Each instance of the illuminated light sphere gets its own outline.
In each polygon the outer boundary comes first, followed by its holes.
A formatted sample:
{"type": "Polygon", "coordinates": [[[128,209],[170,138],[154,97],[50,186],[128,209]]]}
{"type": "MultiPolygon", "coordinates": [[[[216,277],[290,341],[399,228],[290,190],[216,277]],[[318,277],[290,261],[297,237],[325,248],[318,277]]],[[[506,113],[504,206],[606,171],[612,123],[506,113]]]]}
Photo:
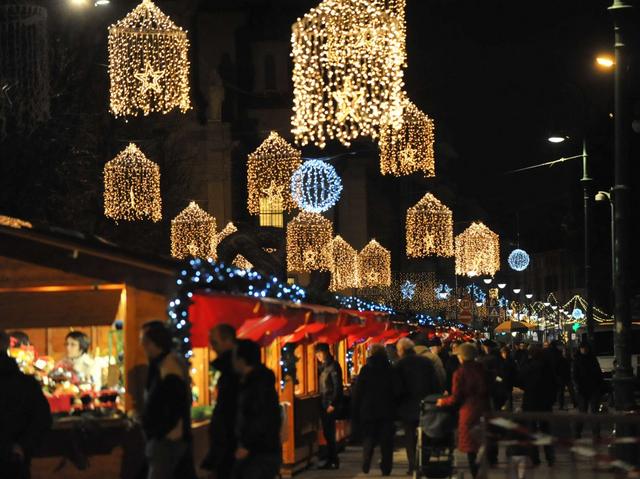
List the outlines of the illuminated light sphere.
{"type": "Polygon", "coordinates": [[[427,193],[416,205],[408,209],[406,219],[406,253],[409,258],[419,258],[434,255],[444,257],[451,257],[454,253],[453,226],[453,218],[452,211],[431,194],[427,193]]]}
{"type": "Polygon", "coordinates": [[[291,176],[291,196],[300,208],[305,211],[316,213],[320,213],[326,211],[335,205],[339,199],[342,191],[342,182],[335,169],[332,165],[320,160],[308,160],[291,176]]]}
{"type": "Polygon", "coordinates": [[[176,258],[182,259],[190,257],[208,258],[211,254],[212,240],[215,236],[216,232],[216,220],[193,201],[171,221],[171,255],[176,258]]]}
{"type": "Polygon", "coordinates": [[[402,120],[402,103],[403,69],[406,57],[405,47],[404,0],[324,0],[292,26],[292,47],[294,98],[292,130],[297,142],[303,145],[311,143],[323,148],[328,140],[335,139],[348,146],[351,141],[361,136],[377,137],[381,126],[389,124],[400,127],[402,120]]]}
{"type": "Polygon", "coordinates": [[[416,292],[416,289],[417,285],[408,280],[407,280],[402,284],[401,289],[401,294],[403,299],[406,300],[412,300],[416,292]]]}
{"type": "Polygon", "coordinates": [[[381,129],[379,142],[380,152],[380,168],[383,175],[403,176],[419,172],[426,177],[435,177],[435,155],[434,151],[435,133],[435,125],[433,120],[420,110],[407,99],[403,102],[402,125],[399,129],[389,125],[381,129]]]}
{"type": "Polygon", "coordinates": [[[162,218],[161,209],[162,203],[160,189],[160,170],[158,165],[148,159],[135,144],[131,143],[104,167],[103,173],[104,179],[104,215],[117,221],[121,220],[130,221],[151,219],[155,223],[162,218]]]}
{"type": "Polygon", "coordinates": [[[462,233],[455,238],[455,273],[462,276],[466,275],[470,277],[484,275],[493,276],[500,270],[500,253],[499,236],[487,227],[482,222],[474,222],[462,233]]]}
{"type": "Polygon", "coordinates": [[[514,249],[510,254],[508,258],[509,265],[513,270],[518,271],[523,271],[529,266],[530,262],[530,257],[527,252],[521,249],[514,249]]]}
{"type": "Polygon", "coordinates": [[[150,0],[144,0],[125,17],[109,27],[108,41],[110,88],[110,109],[114,116],[134,116],[156,112],[165,114],[177,108],[184,113],[191,107],[189,96],[189,64],[188,55],[189,43],[186,32],[179,27],[150,0]]]}
{"type": "Polygon", "coordinates": [[[369,288],[387,286],[391,286],[391,256],[390,251],[383,247],[375,240],[371,240],[360,252],[358,256],[358,263],[359,285],[362,288],[369,288]]]}
{"type": "Polygon", "coordinates": [[[248,211],[252,214],[256,215],[260,213],[260,199],[267,199],[280,205],[283,211],[290,211],[296,208],[296,204],[291,197],[290,190],[291,177],[301,164],[301,152],[293,147],[275,132],[270,132],[270,134],[258,148],[248,156],[247,174],[248,198],[248,211]]]}
{"type": "Polygon", "coordinates": [[[299,273],[315,271],[332,271],[332,256],[331,247],[333,236],[333,223],[319,214],[302,211],[287,224],[287,267],[289,272],[299,273]]]}
{"type": "Polygon", "coordinates": [[[571,315],[573,319],[578,320],[580,320],[584,318],[584,313],[581,309],[577,308],[574,308],[571,315]]]}
{"type": "Polygon", "coordinates": [[[347,289],[358,288],[358,276],[357,272],[358,262],[358,253],[353,247],[340,236],[336,236],[332,241],[331,247],[332,255],[332,260],[331,281],[329,289],[332,291],[339,291],[347,289]]]}

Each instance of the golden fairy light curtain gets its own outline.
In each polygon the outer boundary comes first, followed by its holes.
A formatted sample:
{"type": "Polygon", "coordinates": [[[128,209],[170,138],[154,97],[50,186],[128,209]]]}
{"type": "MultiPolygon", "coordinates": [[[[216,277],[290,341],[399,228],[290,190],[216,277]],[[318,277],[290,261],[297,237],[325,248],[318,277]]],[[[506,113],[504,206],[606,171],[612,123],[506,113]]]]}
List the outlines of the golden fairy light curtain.
{"type": "Polygon", "coordinates": [[[403,176],[419,172],[426,177],[435,177],[435,155],[434,151],[435,131],[434,121],[407,99],[403,101],[402,125],[399,129],[392,126],[384,126],[381,130],[379,143],[380,151],[380,168],[383,175],[403,176]]]}
{"type": "Polygon", "coordinates": [[[215,236],[216,232],[216,219],[199,207],[193,200],[189,205],[172,220],[171,225],[171,255],[176,258],[182,259],[190,257],[208,258],[211,254],[212,244],[212,240],[215,236]]]}
{"type": "Polygon", "coordinates": [[[358,252],[347,242],[341,236],[337,236],[331,241],[332,261],[330,291],[338,291],[348,289],[353,289],[358,287],[358,252]]]}
{"type": "Polygon", "coordinates": [[[387,286],[391,286],[391,253],[375,240],[371,240],[360,252],[358,256],[358,271],[359,279],[358,283],[360,288],[369,288],[387,286]]]}
{"type": "Polygon", "coordinates": [[[430,193],[427,193],[417,204],[407,210],[406,223],[406,253],[409,258],[420,258],[432,255],[444,257],[451,257],[454,253],[453,228],[453,216],[451,210],[430,193]]]}
{"type": "Polygon", "coordinates": [[[500,251],[499,236],[481,222],[474,222],[463,232],[455,238],[455,268],[456,274],[462,276],[466,275],[471,277],[481,275],[494,276],[500,268],[500,251]]]}
{"type": "Polygon", "coordinates": [[[328,139],[336,139],[346,145],[360,136],[377,137],[381,125],[391,124],[397,127],[401,125],[403,73],[405,58],[404,0],[325,0],[294,24],[292,30],[292,42],[294,101],[292,125],[296,141],[303,145],[313,143],[322,148],[328,139]]]}
{"type": "Polygon", "coordinates": [[[135,144],[131,143],[112,160],[106,163],[103,171],[104,181],[104,215],[117,221],[121,220],[130,221],[150,219],[155,223],[162,218],[161,209],[162,202],[160,191],[160,170],[158,165],[148,159],[135,144]]]}
{"type": "Polygon", "coordinates": [[[331,246],[333,235],[333,223],[318,213],[312,213],[303,211],[290,221],[287,226],[287,268],[289,272],[297,273],[310,272],[315,270],[322,271],[331,271],[332,257],[331,246]]]}
{"type": "Polygon", "coordinates": [[[109,27],[108,37],[110,89],[110,110],[116,116],[134,116],[156,112],[165,114],[177,108],[184,113],[190,108],[189,89],[189,64],[188,55],[189,43],[186,32],[179,27],[150,0],[144,0],[125,17],[109,27]]]}
{"type": "Polygon", "coordinates": [[[266,207],[273,209],[274,205],[278,206],[281,211],[291,211],[297,206],[291,197],[290,184],[292,175],[301,166],[301,152],[293,147],[277,133],[272,131],[264,141],[248,158],[247,172],[248,194],[248,209],[251,214],[258,215],[261,211],[261,202],[266,207]]]}

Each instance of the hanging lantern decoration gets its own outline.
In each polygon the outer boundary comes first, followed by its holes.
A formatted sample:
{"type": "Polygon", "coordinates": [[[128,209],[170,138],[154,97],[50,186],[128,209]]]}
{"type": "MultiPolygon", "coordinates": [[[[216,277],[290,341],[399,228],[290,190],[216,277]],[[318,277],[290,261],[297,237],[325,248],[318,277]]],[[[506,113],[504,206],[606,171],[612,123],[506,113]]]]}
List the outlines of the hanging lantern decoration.
{"type": "Polygon", "coordinates": [[[287,227],[287,271],[297,273],[316,271],[331,271],[332,261],[331,245],[333,236],[333,226],[331,221],[316,213],[311,213],[303,211],[290,221],[287,227]]]}
{"type": "Polygon", "coordinates": [[[207,258],[211,255],[212,241],[216,233],[216,220],[192,201],[189,205],[172,220],[171,227],[171,255],[176,258],[183,259],[189,257],[207,258]]]}
{"type": "Polygon", "coordinates": [[[380,167],[382,175],[402,176],[420,172],[426,177],[435,177],[435,155],[434,151],[435,131],[434,121],[407,99],[403,102],[402,125],[399,129],[390,125],[383,127],[381,131],[379,144],[380,150],[380,167]]]}
{"type": "Polygon", "coordinates": [[[454,255],[453,234],[453,216],[451,210],[430,193],[427,193],[417,204],[407,210],[406,223],[406,253],[409,258],[420,258],[432,255],[444,257],[450,257],[454,255]]]}
{"type": "Polygon", "coordinates": [[[260,200],[278,204],[281,211],[291,211],[297,206],[291,197],[290,190],[291,177],[301,164],[301,152],[294,148],[275,132],[271,132],[267,138],[253,153],[248,156],[247,174],[248,188],[248,209],[250,213],[256,215],[260,213],[260,200]]]}
{"type": "Polygon", "coordinates": [[[336,139],[348,147],[351,141],[361,136],[377,137],[381,125],[401,126],[403,73],[406,55],[405,51],[404,0],[324,0],[292,26],[292,44],[294,99],[292,124],[296,142],[305,145],[311,142],[323,149],[328,139],[336,139]]]}
{"type": "Polygon", "coordinates": [[[482,222],[474,222],[462,233],[455,238],[455,266],[456,274],[462,276],[466,275],[470,277],[484,275],[493,277],[500,270],[500,253],[499,236],[487,227],[482,222]]]}
{"type": "Polygon", "coordinates": [[[110,27],[108,38],[110,86],[110,108],[114,116],[134,116],[156,112],[165,114],[177,108],[183,113],[190,109],[189,88],[189,64],[188,55],[189,43],[186,32],[179,27],[150,0],[144,0],[125,17],[110,27]]]}
{"type": "Polygon", "coordinates": [[[48,35],[47,30],[47,9],[41,6],[27,4],[22,1],[17,0],[13,2],[3,2],[0,8],[0,121],[0,139],[4,138],[7,125],[13,125],[19,130],[31,130],[37,122],[49,119],[50,96],[48,35]]]}
{"type": "Polygon", "coordinates": [[[358,256],[358,263],[359,285],[362,288],[382,287],[391,285],[391,255],[390,251],[383,247],[375,240],[371,240],[360,252],[358,256]]]}
{"type": "Polygon", "coordinates": [[[509,266],[514,270],[520,272],[526,270],[530,263],[530,257],[527,252],[519,248],[512,251],[509,256],[508,259],[509,266]]]}
{"type": "Polygon", "coordinates": [[[121,220],[132,221],[149,219],[157,223],[161,218],[160,170],[158,165],[148,159],[135,144],[131,143],[113,159],[106,164],[103,171],[104,179],[104,208],[105,216],[117,221],[121,220]]]}
{"type": "Polygon", "coordinates": [[[319,213],[326,211],[335,205],[339,199],[342,191],[342,182],[335,169],[332,165],[320,160],[309,160],[296,170],[291,179],[291,196],[300,208],[304,211],[319,213]]]}
{"type": "Polygon", "coordinates": [[[339,291],[347,289],[358,288],[358,253],[353,247],[340,236],[336,236],[332,241],[331,247],[332,255],[332,263],[330,291],[339,291]]]}

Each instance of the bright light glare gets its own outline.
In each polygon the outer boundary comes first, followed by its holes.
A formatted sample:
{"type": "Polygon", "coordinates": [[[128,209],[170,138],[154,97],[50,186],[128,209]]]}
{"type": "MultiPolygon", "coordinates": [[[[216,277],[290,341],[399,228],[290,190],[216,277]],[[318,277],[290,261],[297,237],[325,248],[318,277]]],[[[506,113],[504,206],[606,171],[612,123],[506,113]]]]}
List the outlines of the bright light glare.
{"type": "Polygon", "coordinates": [[[77,7],[86,7],[88,4],[88,0],[69,0],[69,3],[74,6],[77,7]]]}
{"type": "Polygon", "coordinates": [[[596,63],[600,66],[604,68],[609,68],[614,67],[615,63],[614,59],[610,56],[598,56],[596,59],[596,63]]]}
{"type": "Polygon", "coordinates": [[[550,136],[548,139],[549,142],[554,143],[561,143],[565,141],[565,137],[555,136],[550,136]]]}
{"type": "Polygon", "coordinates": [[[110,2],[110,0],[96,0],[94,4],[96,6],[104,6],[109,4],[110,2]]]}

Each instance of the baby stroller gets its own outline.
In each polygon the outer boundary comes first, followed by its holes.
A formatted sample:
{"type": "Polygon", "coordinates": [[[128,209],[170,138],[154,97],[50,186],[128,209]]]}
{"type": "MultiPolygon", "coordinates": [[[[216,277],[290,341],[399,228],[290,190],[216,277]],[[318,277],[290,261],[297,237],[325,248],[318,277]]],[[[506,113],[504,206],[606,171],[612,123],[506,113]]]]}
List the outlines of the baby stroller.
{"type": "Polygon", "coordinates": [[[455,433],[456,423],[456,415],[448,408],[436,407],[436,401],[442,396],[438,395],[431,395],[422,400],[421,404],[420,419],[417,438],[416,464],[414,479],[424,478],[442,479],[452,477],[454,470],[455,433]]]}

